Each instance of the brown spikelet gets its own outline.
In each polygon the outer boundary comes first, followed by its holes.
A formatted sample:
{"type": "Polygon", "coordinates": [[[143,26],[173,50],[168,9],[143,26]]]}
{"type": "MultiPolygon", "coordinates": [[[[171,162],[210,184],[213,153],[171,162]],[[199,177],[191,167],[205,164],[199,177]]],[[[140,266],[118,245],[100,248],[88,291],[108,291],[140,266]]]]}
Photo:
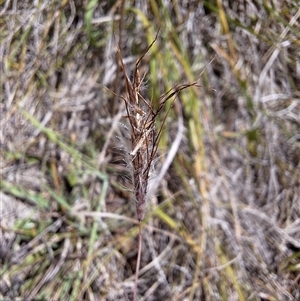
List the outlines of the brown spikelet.
{"type": "Polygon", "coordinates": [[[139,72],[139,67],[140,63],[157,39],[157,34],[155,38],[143,55],[136,62],[133,80],[132,83],[128,78],[122,58],[120,50],[118,48],[118,56],[125,79],[126,85],[127,97],[121,97],[125,102],[127,114],[127,117],[131,126],[131,149],[130,154],[133,167],[133,177],[134,191],[136,202],[136,207],[137,217],[139,221],[143,221],[145,214],[146,200],[150,168],[157,151],[159,141],[165,121],[169,111],[166,114],[161,127],[157,133],[155,126],[155,118],[163,108],[167,100],[173,98],[175,99],[179,92],[191,86],[198,86],[198,81],[191,84],[184,84],[175,86],[164,94],[159,99],[159,106],[157,110],[153,109],[153,104],[142,96],[140,92],[141,85],[142,83],[139,72]]]}
{"type": "Polygon", "coordinates": [[[170,99],[174,101],[179,92],[191,86],[199,86],[198,81],[191,84],[184,84],[175,86],[160,97],[158,101],[158,110],[154,109],[152,102],[146,100],[140,93],[142,81],[140,77],[139,68],[140,63],[157,39],[158,31],[155,39],[149,46],[144,53],[136,62],[133,79],[131,82],[127,75],[120,50],[118,48],[118,58],[125,78],[127,97],[119,96],[124,100],[126,108],[127,114],[131,129],[131,148],[129,153],[133,168],[133,179],[134,191],[136,202],[136,208],[137,218],[139,222],[139,242],[134,291],[133,300],[137,301],[137,290],[138,276],[141,257],[141,246],[142,242],[141,227],[141,222],[144,218],[147,198],[147,194],[150,170],[157,151],[159,142],[164,124],[171,107],[165,114],[160,130],[156,132],[155,123],[155,119],[164,107],[166,102],[170,99]]]}
{"type": "Polygon", "coordinates": [[[125,77],[127,94],[127,98],[123,98],[126,105],[127,114],[131,127],[131,149],[130,153],[133,167],[133,178],[134,190],[136,201],[136,207],[137,217],[139,221],[143,220],[145,213],[147,189],[148,185],[149,171],[157,149],[157,145],[155,127],[155,118],[157,114],[153,109],[151,103],[144,99],[140,93],[141,81],[139,71],[139,65],[142,59],[151,47],[154,41],[148,48],[144,55],[138,61],[137,60],[133,79],[131,83],[125,70],[120,50],[118,50],[121,67],[125,77]]]}

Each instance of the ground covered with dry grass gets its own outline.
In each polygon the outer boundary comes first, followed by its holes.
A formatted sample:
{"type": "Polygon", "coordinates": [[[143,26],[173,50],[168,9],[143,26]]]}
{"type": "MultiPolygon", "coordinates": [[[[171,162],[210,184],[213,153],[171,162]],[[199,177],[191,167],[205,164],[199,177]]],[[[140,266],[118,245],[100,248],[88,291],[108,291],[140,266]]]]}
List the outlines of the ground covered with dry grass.
{"type": "MultiPolygon", "coordinates": [[[[75,0],[23,1],[0,1],[1,101],[0,105],[1,189],[0,300],[132,300],[137,252],[137,226],[132,189],[130,165],[126,160],[127,123],[124,102],[104,87],[124,96],[125,83],[116,55],[119,44],[128,74],[134,70],[135,61],[153,40],[160,27],[159,37],[141,64],[141,71],[145,76],[144,95],[155,104],[160,95],[178,83],[192,83],[200,76],[201,87],[194,87],[184,91],[177,97],[165,122],[155,167],[150,176],[155,190],[148,202],[143,228],[143,249],[138,292],[139,300],[300,300],[300,36],[300,11],[296,1],[141,1],[79,1],[75,0]]],[[[157,129],[162,125],[164,111],[156,120],[157,129]]]]}

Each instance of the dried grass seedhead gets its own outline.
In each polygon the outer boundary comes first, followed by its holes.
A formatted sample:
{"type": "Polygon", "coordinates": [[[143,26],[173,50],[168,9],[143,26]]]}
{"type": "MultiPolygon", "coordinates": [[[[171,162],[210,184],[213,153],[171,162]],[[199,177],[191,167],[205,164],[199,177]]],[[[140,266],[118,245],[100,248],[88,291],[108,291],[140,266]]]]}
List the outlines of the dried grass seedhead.
{"type": "Polygon", "coordinates": [[[131,128],[131,149],[129,153],[130,154],[133,168],[133,181],[136,204],[137,217],[139,221],[142,221],[145,215],[145,211],[149,176],[149,172],[157,151],[158,145],[161,135],[163,126],[170,109],[169,109],[164,117],[160,130],[156,131],[155,124],[155,119],[163,108],[167,100],[173,98],[174,101],[179,92],[191,86],[198,86],[198,81],[191,84],[184,84],[175,86],[160,97],[158,101],[159,105],[157,110],[154,109],[152,102],[145,99],[141,94],[141,87],[143,78],[140,77],[139,66],[142,60],[153,45],[157,39],[157,34],[155,39],[148,47],[144,53],[136,62],[133,80],[130,81],[125,69],[120,49],[118,49],[118,56],[125,79],[126,87],[127,97],[120,97],[124,100],[126,107],[127,115],[131,128]]]}

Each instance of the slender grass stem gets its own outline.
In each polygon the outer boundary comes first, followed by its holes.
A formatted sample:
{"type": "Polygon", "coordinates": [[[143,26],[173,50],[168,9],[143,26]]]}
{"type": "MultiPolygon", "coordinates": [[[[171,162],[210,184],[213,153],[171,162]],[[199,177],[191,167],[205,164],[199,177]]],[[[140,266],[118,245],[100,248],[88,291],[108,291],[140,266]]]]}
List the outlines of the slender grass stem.
{"type": "Polygon", "coordinates": [[[140,266],[141,259],[142,243],[142,234],[141,221],[139,224],[138,244],[138,254],[136,266],[135,277],[134,290],[133,301],[137,301],[137,300],[138,282],[140,266]]]}

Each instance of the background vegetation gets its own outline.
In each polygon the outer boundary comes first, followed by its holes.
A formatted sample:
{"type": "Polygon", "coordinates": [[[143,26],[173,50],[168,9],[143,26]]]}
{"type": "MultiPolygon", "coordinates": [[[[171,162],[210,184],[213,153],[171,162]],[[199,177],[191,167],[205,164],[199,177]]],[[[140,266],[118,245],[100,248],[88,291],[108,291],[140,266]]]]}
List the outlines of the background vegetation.
{"type": "Polygon", "coordinates": [[[298,1],[263,0],[235,1],[224,0],[208,1],[81,1],[77,0],[21,1],[1,0],[0,7],[1,102],[0,107],[1,178],[0,297],[5,300],[131,300],[137,251],[137,226],[131,190],[130,165],[123,160],[126,153],[126,132],[123,102],[103,87],[122,95],[126,89],[116,58],[116,51],[119,44],[128,73],[133,70],[135,61],[153,40],[160,27],[159,38],[142,64],[142,72],[146,74],[145,95],[155,103],[159,96],[177,83],[189,83],[200,77],[201,88],[192,88],[181,93],[167,118],[152,179],[157,178],[171,149],[177,151],[174,143],[184,129],[179,149],[159,188],[149,202],[143,229],[143,248],[139,285],[139,300],[300,300],[300,294],[300,76],[300,13],[298,1]]]}

